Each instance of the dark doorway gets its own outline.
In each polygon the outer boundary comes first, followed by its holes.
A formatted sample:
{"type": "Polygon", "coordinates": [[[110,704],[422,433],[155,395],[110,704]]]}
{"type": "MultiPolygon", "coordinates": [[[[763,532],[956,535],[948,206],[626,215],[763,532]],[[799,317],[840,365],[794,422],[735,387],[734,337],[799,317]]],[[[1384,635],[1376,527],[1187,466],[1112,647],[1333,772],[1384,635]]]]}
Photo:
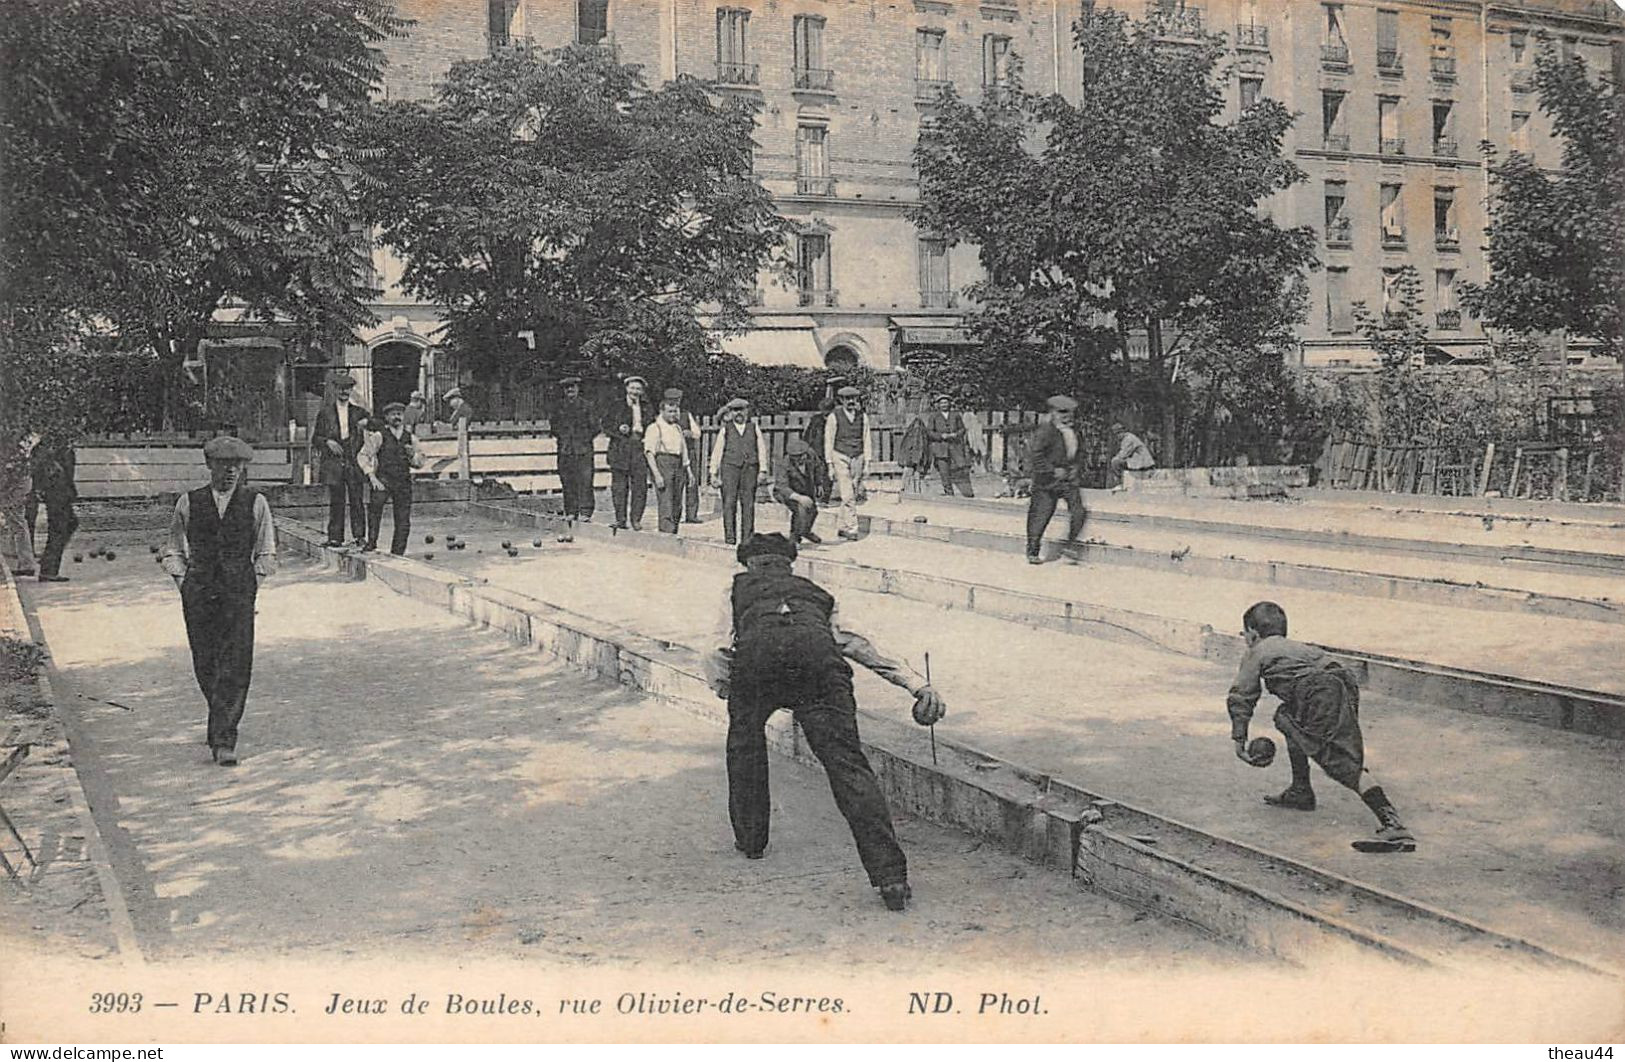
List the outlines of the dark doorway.
{"type": "Polygon", "coordinates": [[[829,349],[825,356],[826,366],[831,369],[853,369],[857,367],[859,360],[856,351],[848,345],[840,344],[829,349]]]}
{"type": "Polygon", "coordinates": [[[417,345],[403,342],[389,342],[374,348],[372,352],[372,399],[375,409],[380,411],[390,402],[407,403],[413,390],[418,389],[422,351],[417,345]]]}

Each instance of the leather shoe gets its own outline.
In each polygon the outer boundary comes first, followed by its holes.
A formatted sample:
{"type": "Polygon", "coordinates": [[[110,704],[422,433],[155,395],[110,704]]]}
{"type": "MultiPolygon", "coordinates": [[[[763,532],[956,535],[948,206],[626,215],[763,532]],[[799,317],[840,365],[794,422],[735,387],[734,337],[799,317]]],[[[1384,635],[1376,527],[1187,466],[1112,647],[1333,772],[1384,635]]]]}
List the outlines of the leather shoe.
{"type": "Polygon", "coordinates": [[[911,888],[905,881],[886,884],[879,887],[881,897],[887,908],[893,911],[902,911],[906,909],[907,902],[911,897],[911,888]]]}
{"type": "Polygon", "coordinates": [[[764,851],[760,849],[751,850],[744,847],[736,841],[736,849],[745,855],[748,860],[761,860],[764,856],[764,851]]]}
{"type": "Polygon", "coordinates": [[[68,577],[55,574],[41,574],[37,577],[39,582],[65,582],[70,581],[68,577]]]}
{"type": "Polygon", "coordinates": [[[221,766],[238,766],[238,758],[234,749],[226,747],[216,747],[212,750],[215,763],[221,766]]]}
{"type": "Polygon", "coordinates": [[[823,542],[822,538],[811,530],[803,532],[802,536],[806,541],[816,545],[823,542]]]}

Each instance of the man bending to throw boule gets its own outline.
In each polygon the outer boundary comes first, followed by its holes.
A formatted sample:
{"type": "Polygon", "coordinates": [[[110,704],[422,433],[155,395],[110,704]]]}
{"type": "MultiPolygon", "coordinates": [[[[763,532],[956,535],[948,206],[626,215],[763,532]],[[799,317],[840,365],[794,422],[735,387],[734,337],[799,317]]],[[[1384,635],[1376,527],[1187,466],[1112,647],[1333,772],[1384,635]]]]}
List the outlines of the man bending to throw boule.
{"type": "Polygon", "coordinates": [[[903,911],[910,895],[906,859],[897,841],[886,802],[860,743],[849,658],[915,695],[914,719],[927,726],[946,715],[945,703],[924,679],[904,664],[885,657],[865,638],[841,623],[833,596],[811,581],[792,573],[796,544],[779,534],[756,534],[740,545],[736,555],[747,570],[735,576],[718,625],[714,648],[706,657],[706,674],[713,689],[728,702],[729,728],[726,745],[730,814],[738,849],[751,859],[760,859],[768,842],[770,803],[765,723],[777,708],[789,708],[827,775],[837,806],[849,824],[865,870],[888,908],[903,911]]]}

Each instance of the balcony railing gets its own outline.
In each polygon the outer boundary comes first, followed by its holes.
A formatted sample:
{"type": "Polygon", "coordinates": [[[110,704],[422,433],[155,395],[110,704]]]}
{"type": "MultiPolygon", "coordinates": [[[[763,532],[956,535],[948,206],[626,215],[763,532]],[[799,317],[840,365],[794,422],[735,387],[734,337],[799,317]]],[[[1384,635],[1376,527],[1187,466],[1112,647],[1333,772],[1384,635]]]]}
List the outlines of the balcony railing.
{"type": "Polygon", "coordinates": [[[1346,217],[1338,217],[1328,222],[1326,230],[1326,242],[1328,247],[1347,247],[1352,245],[1352,225],[1350,219],[1346,217]]]}
{"type": "Polygon", "coordinates": [[[1330,69],[1347,71],[1351,66],[1350,53],[1346,44],[1323,44],[1321,50],[1321,59],[1323,67],[1330,69]]]}
{"type": "Polygon", "coordinates": [[[801,288],[798,292],[798,305],[804,307],[834,307],[838,305],[838,290],[831,289],[801,288]]]}
{"type": "Polygon", "coordinates": [[[1442,56],[1436,55],[1430,57],[1430,70],[1433,78],[1442,81],[1455,81],[1457,73],[1455,56],[1442,56]]]}
{"type": "Polygon", "coordinates": [[[951,79],[939,79],[915,78],[915,100],[925,102],[936,102],[946,90],[952,87],[953,83],[951,79]]]}
{"type": "Polygon", "coordinates": [[[795,89],[800,91],[829,93],[833,92],[834,71],[829,69],[807,68],[794,69],[795,89]]]}
{"type": "Polygon", "coordinates": [[[1439,329],[1448,330],[1460,330],[1462,318],[1460,309],[1448,309],[1436,312],[1436,324],[1439,329]]]}
{"type": "Polygon", "coordinates": [[[1460,251],[1460,240],[1459,231],[1453,230],[1435,231],[1435,248],[1444,251],[1460,251]]]}
{"type": "Polygon", "coordinates": [[[1323,148],[1328,151],[1347,152],[1351,150],[1351,142],[1348,134],[1334,134],[1328,133],[1323,136],[1323,148]]]}
{"type": "Polygon", "coordinates": [[[759,82],[759,64],[749,63],[725,62],[717,61],[716,66],[716,82],[723,85],[756,86],[759,82]]]}
{"type": "Polygon", "coordinates": [[[1405,151],[1405,138],[1397,138],[1385,137],[1380,139],[1379,146],[1379,153],[1385,155],[1403,155],[1405,151]]]}
{"type": "Polygon", "coordinates": [[[1202,12],[1199,8],[1186,6],[1182,3],[1177,6],[1166,7],[1157,0],[1151,0],[1147,3],[1145,20],[1154,25],[1162,36],[1178,38],[1188,38],[1199,37],[1203,32],[1202,12]]]}
{"type": "Polygon", "coordinates": [[[517,35],[505,33],[488,33],[488,52],[493,55],[506,50],[527,50],[534,47],[534,39],[529,36],[517,35]]]}
{"type": "Polygon", "coordinates": [[[1395,49],[1377,49],[1377,69],[1380,74],[1398,75],[1403,73],[1402,53],[1395,49]]]}
{"type": "Polygon", "coordinates": [[[1236,28],[1235,41],[1236,47],[1263,50],[1269,50],[1269,34],[1268,27],[1254,24],[1238,24],[1236,28]]]}
{"type": "Polygon", "coordinates": [[[797,195],[805,196],[832,197],[835,193],[835,178],[828,176],[819,176],[797,175],[796,180],[797,195]]]}
{"type": "Polygon", "coordinates": [[[1510,80],[1512,90],[1516,92],[1529,92],[1533,90],[1535,81],[1534,71],[1527,69],[1517,69],[1512,72],[1510,80]]]}
{"type": "Polygon", "coordinates": [[[1434,140],[1434,155],[1438,157],[1454,158],[1459,156],[1459,143],[1452,137],[1441,137],[1434,140]]]}
{"type": "Polygon", "coordinates": [[[957,292],[950,290],[941,290],[932,289],[920,291],[920,307],[925,308],[955,308],[957,304],[957,292]]]}
{"type": "Polygon", "coordinates": [[[1402,250],[1406,248],[1406,237],[1402,231],[1387,230],[1382,233],[1381,242],[1384,249],[1402,250]]]}

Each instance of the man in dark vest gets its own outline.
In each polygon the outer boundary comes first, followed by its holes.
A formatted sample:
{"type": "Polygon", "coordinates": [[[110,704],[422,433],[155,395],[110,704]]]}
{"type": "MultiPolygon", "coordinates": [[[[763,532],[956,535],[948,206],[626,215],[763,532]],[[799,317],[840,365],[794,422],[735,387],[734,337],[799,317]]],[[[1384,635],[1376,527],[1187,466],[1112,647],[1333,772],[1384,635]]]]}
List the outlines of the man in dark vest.
{"type": "Polygon", "coordinates": [[[557,461],[563,496],[563,512],[567,522],[566,527],[557,537],[560,542],[573,542],[573,530],[577,520],[590,521],[595,507],[594,480],[594,449],[597,432],[593,424],[589,408],[581,396],[581,377],[569,376],[559,381],[564,396],[550,417],[550,425],[557,444],[557,461]]]}
{"type": "Polygon", "coordinates": [[[253,458],[253,449],[234,437],[217,437],[203,447],[211,483],[179,496],[161,562],[179,586],[195,675],[208,704],[207,741],[216,764],[236,766],[238,729],[250,684],[254,642],[254,620],[258,586],[277,567],[274,525],[266,498],[245,486],[247,465],[253,458]]]}
{"type": "MultiPolygon", "coordinates": [[[[38,580],[42,582],[66,582],[69,578],[60,574],[61,563],[69,541],[78,526],[74,505],[78,497],[75,482],[76,457],[73,446],[61,438],[48,440],[36,448],[32,457],[32,478],[35,498],[45,506],[47,517],[47,543],[39,558],[38,580]]],[[[34,527],[35,511],[31,503],[28,515],[28,527],[34,527]]]]}
{"type": "Polygon", "coordinates": [[[650,477],[644,450],[645,432],[657,415],[645,395],[646,380],[639,376],[629,376],[624,381],[625,397],[605,421],[603,431],[609,437],[608,462],[611,472],[611,491],[616,528],[626,529],[630,517],[630,527],[639,531],[646,506],[650,477]]]}
{"type": "Polygon", "coordinates": [[[851,829],[864,868],[888,908],[903,911],[910,894],[906,858],[896,838],[887,804],[860,743],[849,658],[915,695],[914,719],[926,726],[945,716],[946,705],[925,680],[905,665],[881,655],[877,647],[840,621],[834,597],[811,581],[793,574],[796,545],[780,534],[756,535],[738,547],[737,558],[748,569],[736,576],[720,613],[713,649],[705,658],[707,678],[716,693],[728,701],[729,729],[726,744],[730,813],[737,848],[751,859],[761,859],[769,839],[770,801],[765,723],[781,707],[790,709],[825,772],[837,805],[851,829]]]}
{"type": "Polygon", "coordinates": [[[863,491],[863,477],[872,455],[871,433],[869,419],[862,407],[861,393],[856,387],[844,386],[837,393],[841,403],[829,416],[825,429],[825,458],[840,498],[840,515],[838,533],[843,538],[854,539],[858,537],[857,505],[859,496],[863,491]]]}
{"type": "Polygon", "coordinates": [[[393,521],[391,553],[398,556],[405,553],[410,534],[412,499],[412,469],[422,464],[413,433],[404,426],[405,405],[395,402],[387,405],[384,411],[385,426],[378,432],[368,432],[358,463],[369,479],[372,489],[368,507],[367,541],[363,552],[376,551],[386,499],[391,504],[393,521]]]}
{"type": "Polygon", "coordinates": [[[793,436],[787,440],[784,458],[775,468],[773,496],[788,508],[790,513],[790,537],[797,546],[802,540],[819,545],[823,540],[812,530],[818,515],[817,495],[821,479],[821,472],[811,447],[801,438],[793,436]]]}
{"type": "Polygon", "coordinates": [[[1042,538],[1060,500],[1067,503],[1069,521],[1065,549],[1070,560],[1076,560],[1076,544],[1087,517],[1080,490],[1084,452],[1074,424],[1077,402],[1068,396],[1056,395],[1047,400],[1051,420],[1038,426],[1031,434],[1028,445],[1028,467],[1032,482],[1026,528],[1026,551],[1029,564],[1042,564],[1042,538]]]}
{"type": "Polygon", "coordinates": [[[364,489],[366,480],[356,460],[363,444],[363,428],[369,416],[368,410],[351,401],[356,382],[353,376],[342,374],[333,381],[334,399],[322,405],[312,429],[312,442],[320,455],[320,481],[329,489],[329,515],[327,529],[327,546],[345,546],[345,519],[347,511],[355,546],[363,546],[366,515],[364,489]]]}
{"type": "Polygon", "coordinates": [[[749,539],[754,532],[754,515],[757,485],[764,480],[769,466],[765,438],[749,417],[749,401],[736,397],[723,407],[724,422],[714,445],[709,472],[711,484],[720,489],[725,539],[728,544],[749,539]]]}

